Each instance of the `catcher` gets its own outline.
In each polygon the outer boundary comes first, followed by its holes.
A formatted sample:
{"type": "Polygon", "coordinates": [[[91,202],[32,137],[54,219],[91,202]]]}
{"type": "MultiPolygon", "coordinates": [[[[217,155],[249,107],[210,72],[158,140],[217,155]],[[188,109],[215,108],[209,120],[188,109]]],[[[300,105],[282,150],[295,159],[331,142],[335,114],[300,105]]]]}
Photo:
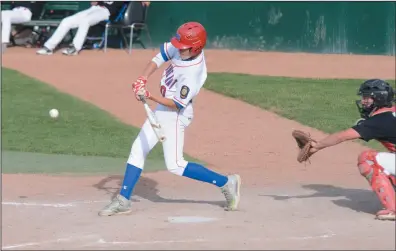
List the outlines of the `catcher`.
{"type": "Polygon", "coordinates": [[[377,152],[373,150],[364,150],[358,157],[358,167],[360,172],[368,181],[371,187],[378,197],[384,208],[376,213],[376,219],[383,220],[395,220],[395,200],[396,180],[395,176],[396,156],[396,106],[393,105],[394,99],[394,92],[391,86],[385,81],[378,79],[370,79],[361,84],[357,94],[361,96],[361,100],[356,101],[361,117],[355,125],[350,128],[330,135],[322,140],[318,141],[311,139],[309,135],[301,131],[295,130],[292,135],[297,142],[300,149],[297,160],[302,163],[315,153],[325,148],[336,145],[347,140],[360,139],[366,141],[377,140],[387,148],[389,152],[377,152]]]}

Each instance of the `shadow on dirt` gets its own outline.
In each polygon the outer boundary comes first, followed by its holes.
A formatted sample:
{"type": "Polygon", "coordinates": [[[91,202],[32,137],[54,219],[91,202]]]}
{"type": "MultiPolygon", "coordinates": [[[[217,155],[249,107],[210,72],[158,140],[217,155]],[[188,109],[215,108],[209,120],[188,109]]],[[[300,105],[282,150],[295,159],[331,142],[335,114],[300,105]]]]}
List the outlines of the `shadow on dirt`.
{"type": "MultiPolygon", "coordinates": [[[[164,198],[158,195],[158,189],[156,188],[158,183],[154,180],[147,177],[141,176],[133,191],[133,195],[139,196],[152,202],[163,203],[188,203],[207,204],[216,206],[220,207],[224,207],[226,201],[206,201],[200,200],[178,199],[170,199],[164,198]]],[[[122,184],[123,176],[119,175],[112,175],[103,179],[98,183],[93,185],[96,189],[104,191],[111,196],[111,200],[115,198],[119,192],[122,184]]],[[[140,201],[132,197],[132,201],[140,201]]]]}
{"type": "Polygon", "coordinates": [[[336,205],[342,207],[348,208],[358,212],[363,212],[371,214],[375,214],[380,208],[381,210],[381,205],[374,192],[370,190],[337,187],[332,185],[314,184],[310,184],[308,185],[303,185],[302,188],[315,191],[315,193],[307,195],[284,196],[282,195],[266,195],[262,194],[261,196],[271,197],[276,200],[301,199],[309,198],[328,197],[345,197],[331,200],[336,205]]]}

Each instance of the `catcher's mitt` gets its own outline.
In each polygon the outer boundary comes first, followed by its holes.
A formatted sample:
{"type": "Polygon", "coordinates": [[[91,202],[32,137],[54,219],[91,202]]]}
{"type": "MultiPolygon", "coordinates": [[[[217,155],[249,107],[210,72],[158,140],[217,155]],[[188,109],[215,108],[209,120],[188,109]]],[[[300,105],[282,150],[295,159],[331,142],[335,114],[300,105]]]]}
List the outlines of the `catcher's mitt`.
{"type": "Polygon", "coordinates": [[[296,141],[300,150],[297,157],[297,161],[301,163],[307,161],[312,154],[310,152],[311,147],[312,149],[311,142],[317,142],[311,138],[309,134],[299,130],[294,130],[292,133],[292,135],[296,141]]]}

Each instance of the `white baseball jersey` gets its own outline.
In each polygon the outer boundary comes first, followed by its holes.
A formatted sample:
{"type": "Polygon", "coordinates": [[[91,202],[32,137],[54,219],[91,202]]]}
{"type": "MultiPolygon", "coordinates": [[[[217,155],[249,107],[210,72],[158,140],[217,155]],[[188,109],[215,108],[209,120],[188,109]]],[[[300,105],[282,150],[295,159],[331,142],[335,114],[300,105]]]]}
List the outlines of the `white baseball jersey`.
{"type": "MultiPolygon", "coordinates": [[[[185,130],[193,120],[193,109],[192,101],[198,94],[205,82],[207,77],[207,70],[203,52],[193,60],[182,61],[178,49],[172,46],[171,43],[165,43],[160,47],[160,51],[152,60],[158,67],[166,62],[170,61],[169,66],[164,70],[160,84],[160,90],[162,95],[167,98],[172,99],[179,108],[179,111],[167,107],[159,104],[154,111],[165,135],[166,140],[162,143],[166,167],[171,172],[178,175],[182,175],[188,163],[183,157],[184,137],[185,130]]],[[[137,167],[143,169],[147,155],[158,142],[158,140],[147,118],[138,136],[134,142],[128,159],[128,163],[137,167]]]]}
{"type": "Polygon", "coordinates": [[[161,44],[160,51],[152,60],[159,67],[164,63],[170,61],[170,65],[164,70],[160,84],[160,91],[162,96],[173,100],[180,110],[181,108],[184,115],[193,113],[192,106],[193,98],[197,95],[207,79],[207,70],[203,51],[199,56],[192,60],[183,61],[180,56],[178,49],[173,46],[170,42],[161,44]]]}

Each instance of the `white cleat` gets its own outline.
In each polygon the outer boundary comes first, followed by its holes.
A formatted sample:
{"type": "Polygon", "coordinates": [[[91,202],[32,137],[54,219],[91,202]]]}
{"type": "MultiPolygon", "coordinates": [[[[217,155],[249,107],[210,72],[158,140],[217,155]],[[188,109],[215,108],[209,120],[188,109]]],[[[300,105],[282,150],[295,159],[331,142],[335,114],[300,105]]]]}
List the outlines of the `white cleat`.
{"type": "Polygon", "coordinates": [[[114,198],[112,202],[102,209],[98,214],[100,216],[108,216],[117,215],[128,214],[132,212],[131,205],[131,201],[127,199],[119,194],[116,198],[114,198]]]}
{"type": "Polygon", "coordinates": [[[78,53],[77,49],[73,46],[72,46],[68,48],[67,48],[62,51],[63,54],[66,55],[71,56],[78,55],[78,53]]]}
{"type": "Polygon", "coordinates": [[[52,55],[53,53],[53,51],[45,47],[42,48],[36,52],[36,54],[41,55],[52,55]]]}
{"type": "Polygon", "coordinates": [[[228,181],[221,189],[226,199],[227,205],[225,208],[226,211],[234,211],[238,209],[238,207],[240,200],[240,193],[241,179],[239,175],[235,174],[236,175],[229,175],[228,177],[228,181]]]}

